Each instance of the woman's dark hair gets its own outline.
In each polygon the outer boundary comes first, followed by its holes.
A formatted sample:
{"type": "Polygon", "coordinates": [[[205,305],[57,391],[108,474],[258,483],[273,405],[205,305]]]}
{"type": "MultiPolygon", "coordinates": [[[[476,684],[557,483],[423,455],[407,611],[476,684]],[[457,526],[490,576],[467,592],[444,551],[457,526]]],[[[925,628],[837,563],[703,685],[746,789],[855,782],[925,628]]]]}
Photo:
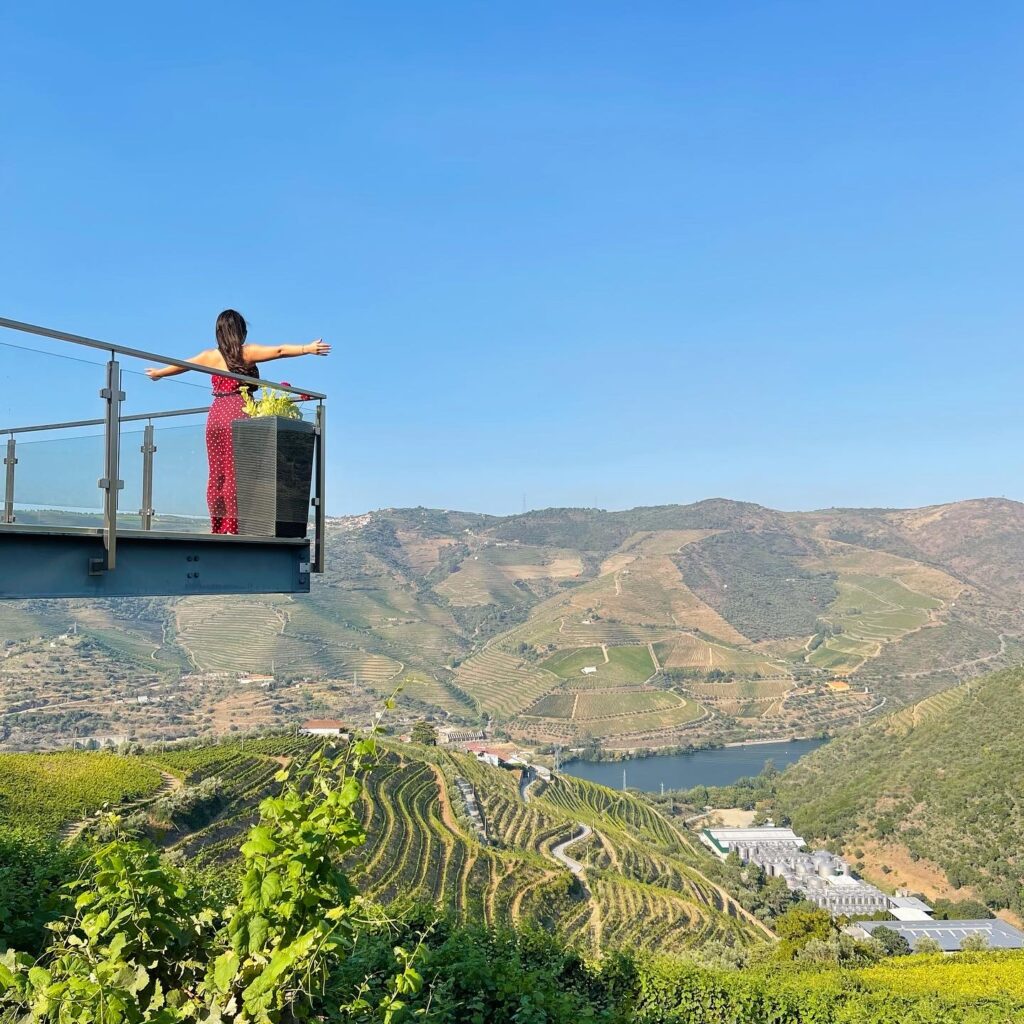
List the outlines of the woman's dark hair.
{"type": "Polygon", "coordinates": [[[247,325],[243,316],[235,310],[227,309],[220,313],[216,322],[216,337],[218,348],[229,370],[244,375],[253,375],[253,366],[244,359],[244,346],[247,333],[247,325]]]}

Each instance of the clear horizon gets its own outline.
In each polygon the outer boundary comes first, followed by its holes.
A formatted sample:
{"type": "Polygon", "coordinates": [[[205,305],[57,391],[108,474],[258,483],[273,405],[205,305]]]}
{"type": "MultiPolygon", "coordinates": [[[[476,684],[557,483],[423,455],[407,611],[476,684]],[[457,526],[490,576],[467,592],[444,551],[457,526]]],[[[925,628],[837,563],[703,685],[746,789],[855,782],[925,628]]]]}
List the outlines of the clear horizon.
{"type": "MultiPolygon", "coordinates": [[[[0,315],[187,358],[210,344],[216,312],[232,305],[249,317],[253,342],[332,341],[332,358],[275,365],[266,375],[329,391],[330,515],[417,505],[509,515],[527,508],[684,504],[718,494],[790,511],[834,507],[920,507],[985,495],[1024,498],[1019,353],[1023,322],[1020,188],[1023,8],[1004,3],[753,5],[477,5],[458,1],[438,7],[393,2],[364,9],[305,2],[286,14],[266,2],[154,9],[113,2],[99,11],[63,2],[0,12],[5,150],[0,162],[6,245],[0,256],[0,315]]],[[[0,422],[33,422],[95,416],[96,370],[1,346],[0,422]]],[[[129,403],[199,403],[195,382],[129,378],[129,403]]],[[[46,347],[0,331],[0,342],[46,347]]]]}
{"type": "Polygon", "coordinates": [[[596,511],[606,513],[620,513],[641,509],[677,506],[683,507],[710,502],[722,501],[731,503],[756,505],[771,511],[787,514],[795,514],[831,511],[912,511],[958,504],[1003,501],[1024,504],[1020,500],[993,495],[968,497],[947,502],[941,502],[918,506],[868,505],[832,505],[803,508],[785,508],[767,505],[760,502],[715,495],[686,502],[654,502],[618,507],[606,507],[571,505],[530,507],[505,513],[496,513],[450,505],[396,505],[368,508],[361,511],[341,513],[328,512],[328,518],[357,518],[378,512],[395,511],[411,511],[422,508],[432,511],[450,512],[506,518],[530,513],[550,511],[596,511]]]}

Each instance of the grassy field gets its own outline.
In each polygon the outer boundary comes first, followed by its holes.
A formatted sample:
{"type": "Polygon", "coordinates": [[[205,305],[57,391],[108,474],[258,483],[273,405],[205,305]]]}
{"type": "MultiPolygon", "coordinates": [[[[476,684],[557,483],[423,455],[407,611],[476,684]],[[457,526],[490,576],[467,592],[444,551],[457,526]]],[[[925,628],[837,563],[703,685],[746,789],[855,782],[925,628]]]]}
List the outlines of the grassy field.
{"type": "Polygon", "coordinates": [[[636,736],[664,732],[686,725],[701,717],[706,712],[700,704],[668,691],[619,691],[608,693],[580,693],[576,695],[556,694],[544,698],[517,719],[517,729],[522,728],[528,736],[560,742],[589,738],[607,741],[611,745],[636,736]]]}
{"type": "Polygon", "coordinates": [[[682,700],[677,694],[666,691],[650,690],[642,691],[583,693],[578,694],[575,717],[582,720],[649,712],[654,712],[678,708],[682,700]]]}
{"type": "Polygon", "coordinates": [[[653,646],[663,669],[693,669],[706,672],[717,669],[722,671],[764,676],[787,675],[788,671],[783,663],[770,660],[755,652],[735,649],[724,644],[714,643],[689,633],[682,633],[653,646]]]}
{"type": "Polygon", "coordinates": [[[621,740],[628,737],[662,732],[684,725],[697,719],[704,713],[703,707],[695,702],[681,700],[673,707],[647,713],[641,713],[582,720],[576,720],[584,735],[588,734],[596,739],[613,741],[617,738],[621,740]]]}
{"type": "Polygon", "coordinates": [[[113,805],[154,791],[162,784],[158,769],[135,759],[110,753],[68,752],[49,754],[0,754],[0,828],[24,828],[42,834],[55,834],[65,825],[90,814],[108,804],[113,805]]]}
{"type": "Polygon", "coordinates": [[[655,673],[655,667],[647,647],[607,647],[607,663],[604,651],[599,647],[592,647],[579,650],[559,652],[543,662],[542,667],[561,678],[576,684],[582,679],[586,685],[599,686],[638,685],[643,683],[655,673]],[[595,673],[584,675],[583,670],[586,666],[596,668],[595,673]]]}
{"type": "Polygon", "coordinates": [[[622,689],[609,692],[558,693],[548,694],[528,709],[530,716],[570,719],[581,722],[597,719],[632,716],[636,714],[678,710],[686,701],[676,693],[660,690],[641,690],[622,689]]]}
{"type": "Polygon", "coordinates": [[[545,717],[572,719],[577,700],[577,695],[569,693],[558,692],[546,695],[528,709],[530,715],[545,717]]]}

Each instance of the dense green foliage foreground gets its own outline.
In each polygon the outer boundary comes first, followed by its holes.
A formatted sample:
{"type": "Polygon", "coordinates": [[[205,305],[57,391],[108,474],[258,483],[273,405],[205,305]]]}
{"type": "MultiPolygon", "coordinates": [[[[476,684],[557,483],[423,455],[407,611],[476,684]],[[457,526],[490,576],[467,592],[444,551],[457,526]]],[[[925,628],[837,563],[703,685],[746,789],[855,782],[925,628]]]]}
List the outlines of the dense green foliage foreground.
{"type": "Polygon", "coordinates": [[[52,928],[52,937],[39,959],[9,950],[0,960],[0,1019],[76,1024],[178,1024],[190,1021],[281,1024],[311,1020],[400,1022],[419,1020],[473,1024],[627,1024],[897,1024],[993,1024],[1024,1019],[1024,957],[1013,953],[899,958],[855,968],[765,960],[766,966],[745,971],[707,970],[683,959],[634,956],[619,951],[592,962],[550,934],[453,925],[413,910],[392,917],[357,894],[340,866],[345,855],[366,840],[357,812],[365,770],[377,754],[372,740],[363,740],[338,758],[319,751],[279,773],[280,792],[261,801],[259,822],[246,834],[237,875],[204,873],[169,863],[151,844],[121,836],[94,845],[81,879],[71,885],[72,906],[52,928]]]}

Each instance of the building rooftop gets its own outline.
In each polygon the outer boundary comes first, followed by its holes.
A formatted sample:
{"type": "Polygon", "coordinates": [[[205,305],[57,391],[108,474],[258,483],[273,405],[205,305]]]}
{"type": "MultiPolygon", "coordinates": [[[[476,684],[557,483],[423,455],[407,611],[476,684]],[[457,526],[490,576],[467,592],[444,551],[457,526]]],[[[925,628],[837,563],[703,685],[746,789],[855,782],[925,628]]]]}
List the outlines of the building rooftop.
{"type": "Polygon", "coordinates": [[[344,729],[345,725],[342,721],[334,719],[311,719],[304,722],[300,728],[305,729],[344,729]]]}
{"type": "Polygon", "coordinates": [[[982,919],[976,920],[942,921],[931,920],[919,921],[858,921],[855,927],[870,934],[878,928],[884,927],[903,935],[913,947],[918,939],[928,937],[937,941],[944,952],[960,951],[962,940],[970,936],[980,934],[987,939],[989,947],[995,949],[1013,949],[1024,948],[1024,933],[999,919],[982,919]]]}
{"type": "Polygon", "coordinates": [[[931,919],[932,907],[918,897],[902,896],[890,897],[890,913],[899,921],[919,921],[931,919]]]}
{"type": "Polygon", "coordinates": [[[718,845],[727,847],[740,844],[753,845],[753,844],[783,842],[801,846],[805,845],[804,839],[796,835],[792,829],[769,826],[746,828],[714,828],[705,830],[709,837],[715,840],[718,845]]]}
{"type": "Polygon", "coordinates": [[[922,900],[916,897],[908,896],[895,896],[891,898],[892,906],[904,909],[925,911],[929,913],[934,909],[922,900]]]}

